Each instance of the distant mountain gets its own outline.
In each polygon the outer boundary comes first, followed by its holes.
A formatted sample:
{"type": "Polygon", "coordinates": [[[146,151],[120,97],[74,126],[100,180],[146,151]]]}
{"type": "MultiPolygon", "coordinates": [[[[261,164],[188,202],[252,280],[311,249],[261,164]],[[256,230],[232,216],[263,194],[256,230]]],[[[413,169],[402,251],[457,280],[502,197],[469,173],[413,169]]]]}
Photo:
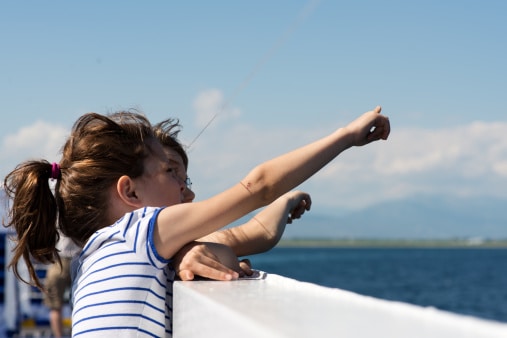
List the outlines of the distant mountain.
{"type": "Polygon", "coordinates": [[[389,202],[377,205],[341,216],[335,216],[314,215],[310,212],[292,225],[288,225],[284,234],[284,239],[303,238],[336,238],[423,239],[473,238],[496,239],[507,239],[507,200],[488,197],[482,198],[453,198],[434,196],[423,196],[421,197],[389,202]]]}

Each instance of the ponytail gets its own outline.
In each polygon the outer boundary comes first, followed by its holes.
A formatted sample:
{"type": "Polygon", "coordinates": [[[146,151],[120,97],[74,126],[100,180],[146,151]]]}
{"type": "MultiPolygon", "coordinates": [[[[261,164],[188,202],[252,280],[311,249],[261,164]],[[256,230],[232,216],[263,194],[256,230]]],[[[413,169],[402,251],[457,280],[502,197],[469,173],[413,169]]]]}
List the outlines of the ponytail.
{"type": "Polygon", "coordinates": [[[16,243],[13,250],[14,254],[9,266],[13,271],[16,277],[25,282],[42,289],[42,285],[33,266],[33,261],[45,264],[53,263],[60,260],[56,246],[59,236],[57,229],[57,204],[50,185],[50,180],[59,179],[61,174],[59,164],[51,164],[45,160],[25,162],[19,165],[5,177],[4,182],[5,191],[11,202],[8,214],[8,221],[4,225],[15,229],[17,234],[16,243]],[[22,257],[28,269],[31,281],[24,280],[20,274],[18,264],[22,257]]]}

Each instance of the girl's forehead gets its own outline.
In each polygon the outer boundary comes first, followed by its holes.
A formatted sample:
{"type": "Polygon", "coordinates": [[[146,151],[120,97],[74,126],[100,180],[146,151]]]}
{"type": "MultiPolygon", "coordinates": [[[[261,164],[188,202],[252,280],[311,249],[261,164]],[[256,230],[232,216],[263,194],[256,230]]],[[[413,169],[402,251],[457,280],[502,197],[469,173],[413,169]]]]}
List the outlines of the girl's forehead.
{"type": "Polygon", "coordinates": [[[175,162],[180,165],[184,165],[183,160],[180,154],[176,151],[168,147],[164,147],[164,152],[166,156],[169,161],[174,163],[175,162]]]}

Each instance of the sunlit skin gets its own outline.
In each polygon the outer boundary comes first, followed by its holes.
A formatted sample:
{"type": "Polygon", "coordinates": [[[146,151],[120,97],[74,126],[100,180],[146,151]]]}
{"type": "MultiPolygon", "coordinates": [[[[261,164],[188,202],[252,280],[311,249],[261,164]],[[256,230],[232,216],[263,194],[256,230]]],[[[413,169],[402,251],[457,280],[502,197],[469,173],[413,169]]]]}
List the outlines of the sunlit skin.
{"type": "MultiPolygon", "coordinates": [[[[380,115],[380,106],[357,118],[346,126],[316,141],[258,165],[239,182],[228,189],[204,201],[193,203],[180,203],[193,197],[184,197],[185,185],[182,178],[172,171],[177,169],[171,165],[160,144],[155,156],[148,158],[146,163],[150,167],[142,178],[137,178],[125,184],[118,183],[119,187],[118,191],[124,204],[133,210],[144,205],[167,206],[159,215],[154,233],[154,244],[162,257],[174,258],[181,252],[182,248],[196,239],[222,232],[217,230],[245,214],[264,206],[269,210],[277,198],[282,198],[275,209],[282,210],[283,220],[282,227],[286,224],[287,216],[294,210],[309,210],[310,200],[308,195],[300,192],[288,196],[284,196],[319,170],[346,149],[355,146],[361,146],[380,139],[387,139],[390,129],[388,117],[380,115]],[[170,186],[178,190],[173,193],[164,193],[170,186]],[[145,179],[152,182],[146,182],[148,187],[137,187],[143,185],[145,179]],[[216,228],[207,235],[206,230],[216,228]],[[164,159],[159,158],[162,152],[164,159]],[[156,196],[160,190],[160,196],[156,196]]],[[[272,220],[268,216],[240,236],[222,235],[220,242],[234,248],[235,256],[241,256],[236,249],[243,248],[244,244],[254,238],[258,238],[259,228],[265,228],[264,224],[272,220]],[[249,233],[256,233],[253,237],[249,233]]],[[[220,279],[228,280],[237,276],[227,274],[220,279]]]]}

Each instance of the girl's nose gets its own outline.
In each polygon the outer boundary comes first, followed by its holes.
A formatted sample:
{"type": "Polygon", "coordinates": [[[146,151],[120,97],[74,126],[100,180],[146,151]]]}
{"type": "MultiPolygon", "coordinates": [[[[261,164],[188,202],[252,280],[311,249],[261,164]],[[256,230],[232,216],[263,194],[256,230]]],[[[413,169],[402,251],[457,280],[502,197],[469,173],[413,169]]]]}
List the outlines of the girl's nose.
{"type": "Polygon", "coordinates": [[[195,196],[195,194],[190,188],[186,187],[186,188],[183,192],[183,203],[193,202],[192,201],[194,200],[195,196]]]}

